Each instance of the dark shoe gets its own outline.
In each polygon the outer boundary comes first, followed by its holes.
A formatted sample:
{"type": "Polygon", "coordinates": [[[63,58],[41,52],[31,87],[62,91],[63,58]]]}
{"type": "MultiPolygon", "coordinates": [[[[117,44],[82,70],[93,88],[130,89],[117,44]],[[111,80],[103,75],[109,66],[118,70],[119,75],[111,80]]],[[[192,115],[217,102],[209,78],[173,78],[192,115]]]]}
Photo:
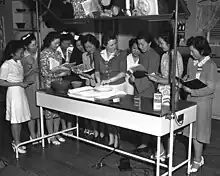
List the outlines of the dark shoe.
{"type": "Polygon", "coordinates": [[[98,139],[98,143],[105,145],[107,144],[107,141],[105,137],[100,137],[99,135],[98,139]]]}
{"type": "Polygon", "coordinates": [[[3,168],[7,167],[8,163],[5,161],[1,159],[0,160],[0,170],[5,169],[3,168]]]}

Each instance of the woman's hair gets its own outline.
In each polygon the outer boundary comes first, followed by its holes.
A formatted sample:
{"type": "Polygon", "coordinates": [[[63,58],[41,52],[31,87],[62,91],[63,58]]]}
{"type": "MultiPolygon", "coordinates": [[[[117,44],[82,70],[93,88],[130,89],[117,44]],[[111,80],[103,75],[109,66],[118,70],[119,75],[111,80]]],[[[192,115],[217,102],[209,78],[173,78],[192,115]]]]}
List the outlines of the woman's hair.
{"type": "Polygon", "coordinates": [[[52,31],[54,32],[49,32],[43,41],[43,45],[42,49],[48,48],[51,44],[51,42],[55,40],[56,39],[60,39],[60,34],[58,32],[52,31]]]}
{"type": "Polygon", "coordinates": [[[135,38],[133,38],[129,40],[129,49],[131,50],[134,44],[137,44],[138,45],[137,39],[135,38]]]}
{"type": "Polygon", "coordinates": [[[148,43],[152,42],[153,41],[153,37],[152,36],[149,32],[142,31],[140,32],[139,32],[137,36],[137,40],[143,39],[148,43]]]}
{"type": "Polygon", "coordinates": [[[61,44],[63,41],[71,41],[72,43],[73,39],[73,36],[69,33],[62,34],[61,32],[60,39],[61,44]]]}
{"type": "Polygon", "coordinates": [[[4,62],[5,61],[11,59],[13,54],[15,54],[19,49],[23,49],[24,47],[23,42],[20,40],[12,40],[8,42],[5,49],[3,54],[3,58],[1,62],[0,63],[0,67],[4,62]]]}
{"type": "Polygon", "coordinates": [[[187,41],[187,45],[188,47],[193,46],[195,49],[199,51],[199,52],[202,56],[206,56],[210,55],[211,51],[212,53],[211,48],[206,38],[202,36],[197,36],[195,37],[190,37],[187,41]]]}
{"type": "Polygon", "coordinates": [[[109,33],[104,34],[102,38],[102,45],[105,46],[107,45],[110,40],[116,40],[117,38],[116,34],[112,32],[107,32],[109,33]]]}
{"type": "Polygon", "coordinates": [[[100,47],[100,43],[99,42],[96,38],[96,37],[91,34],[88,34],[84,36],[82,42],[83,45],[88,42],[89,42],[95,46],[97,48],[98,48],[100,47]]]}
{"type": "Polygon", "coordinates": [[[34,34],[33,33],[29,33],[21,37],[21,39],[23,42],[24,46],[28,47],[27,46],[34,40],[36,41],[36,38],[34,34]]]}
{"type": "Polygon", "coordinates": [[[167,32],[169,33],[163,34],[158,36],[158,39],[161,38],[168,44],[169,44],[169,50],[175,49],[174,48],[174,36],[171,32],[167,32]]]}

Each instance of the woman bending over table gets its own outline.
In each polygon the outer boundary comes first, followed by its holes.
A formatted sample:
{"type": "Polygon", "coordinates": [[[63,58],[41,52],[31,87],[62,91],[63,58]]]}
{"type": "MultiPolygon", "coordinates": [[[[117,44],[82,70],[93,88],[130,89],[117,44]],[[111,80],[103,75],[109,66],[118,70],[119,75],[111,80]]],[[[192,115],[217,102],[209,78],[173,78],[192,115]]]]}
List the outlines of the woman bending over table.
{"type": "MultiPolygon", "coordinates": [[[[82,54],[82,62],[84,66],[87,70],[94,70],[95,69],[94,58],[94,53],[99,50],[100,44],[96,37],[91,34],[88,34],[84,36],[82,43],[84,47],[86,52],[82,54]]],[[[97,122],[85,119],[85,128],[84,133],[89,135],[88,136],[88,137],[94,134],[95,141],[98,138],[99,134],[98,130],[97,129],[97,122]],[[91,125],[90,123],[91,121],[91,125]]],[[[92,86],[93,87],[96,85],[95,76],[94,72],[92,71],[90,74],[86,73],[81,74],[80,77],[85,80],[85,84],[88,86],[92,86]]]]}
{"type": "MultiPolygon", "coordinates": [[[[193,173],[198,171],[200,167],[204,165],[203,149],[204,145],[210,143],[211,129],[212,104],[213,102],[214,94],[216,87],[217,71],[217,67],[213,60],[210,57],[211,49],[206,38],[201,36],[193,37],[187,40],[187,45],[190,49],[190,53],[193,58],[190,58],[188,62],[186,80],[189,80],[197,78],[207,85],[206,87],[198,89],[191,89],[187,87],[182,87],[188,94],[187,100],[197,102],[197,119],[195,123],[194,121],[193,128],[193,134],[194,154],[194,158],[192,162],[190,172],[193,173]]],[[[186,134],[189,135],[188,131],[186,134]]]]}
{"type": "MultiPolygon", "coordinates": [[[[100,52],[96,52],[94,56],[95,62],[95,76],[97,83],[97,84],[106,85],[106,84],[111,85],[113,89],[119,90],[121,91],[125,91],[126,87],[125,79],[126,67],[126,53],[118,49],[118,44],[116,35],[112,33],[106,33],[108,34],[104,34],[102,39],[102,43],[105,49],[100,52]]],[[[118,148],[119,146],[119,136],[117,128],[113,126],[108,125],[109,139],[109,141],[108,145],[118,148]]],[[[101,137],[104,137],[104,133],[100,132],[101,137]]]]}

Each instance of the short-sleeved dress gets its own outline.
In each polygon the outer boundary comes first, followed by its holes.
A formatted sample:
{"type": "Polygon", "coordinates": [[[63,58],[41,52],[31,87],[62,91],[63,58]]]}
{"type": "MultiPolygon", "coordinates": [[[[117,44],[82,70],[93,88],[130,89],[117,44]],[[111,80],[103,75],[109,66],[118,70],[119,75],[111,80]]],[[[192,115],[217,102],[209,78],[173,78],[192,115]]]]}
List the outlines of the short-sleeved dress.
{"type": "MultiPolygon", "coordinates": [[[[211,131],[211,127],[212,105],[216,86],[217,74],[217,67],[213,60],[209,58],[200,68],[199,64],[200,63],[196,64],[195,63],[191,57],[188,62],[187,72],[188,80],[197,78],[199,79],[206,84],[207,84],[207,87],[199,89],[194,89],[190,95],[188,95],[187,100],[192,101],[197,103],[197,117],[196,121],[193,125],[193,138],[198,140],[199,142],[204,143],[210,143],[211,131]]],[[[188,127],[184,129],[184,134],[186,135],[190,134],[188,132],[189,128],[188,127]]]]}
{"type": "MultiPolygon", "coordinates": [[[[119,50],[107,59],[110,59],[108,60],[106,59],[107,55],[106,50],[102,50],[101,52],[95,52],[94,56],[95,66],[95,71],[101,72],[100,73],[100,77],[101,81],[103,80],[107,80],[117,75],[122,72],[126,73],[127,68],[126,59],[126,53],[123,51],[119,50]]],[[[114,82],[111,82],[110,85],[114,88],[121,91],[125,91],[126,87],[125,79],[124,77],[114,82]]]]}
{"type": "Polygon", "coordinates": [[[39,87],[39,79],[38,70],[37,55],[32,55],[27,51],[24,52],[24,57],[21,61],[22,64],[24,69],[24,75],[26,75],[24,78],[25,81],[30,81],[34,83],[30,85],[25,89],[25,90],[28,101],[31,114],[31,119],[36,119],[40,117],[40,112],[39,108],[36,104],[36,91],[39,87]]]}
{"type": "MultiPolygon", "coordinates": [[[[6,96],[6,120],[11,122],[11,124],[16,124],[25,122],[30,120],[31,115],[30,112],[28,103],[25,92],[25,89],[19,86],[12,86],[8,88],[6,96]]],[[[11,59],[4,62],[0,69],[0,79],[13,83],[19,82],[23,82],[23,67],[20,61],[21,60],[16,61],[12,59],[11,59]]]]}
{"type": "MultiPolygon", "coordinates": [[[[162,55],[160,70],[161,68],[161,74],[163,78],[169,78],[170,72],[170,57],[168,52],[167,52],[162,55]]],[[[183,73],[183,63],[181,54],[177,51],[176,68],[176,76],[181,78],[183,73]]],[[[163,92],[164,91],[168,91],[169,93],[170,94],[170,89],[171,89],[170,85],[165,85],[159,84],[158,87],[159,91],[163,92]]],[[[170,104],[170,95],[169,96],[168,94],[168,99],[166,103],[163,104],[171,105],[170,104]]],[[[179,98],[179,94],[180,93],[176,92],[176,97],[177,95],[176,99],[178,100],[179,98]]],[[[172,49],[172,56],[174,51],[172,49]]]]}
{"type": "MultiPolygon", "coordinates": [[[[51,82],[54,81],[58,80],[62,80],[62,78],[57,76],[57,74],[56,73],[52,73],[50,69],[50,58],[52,58],[59,62],[59,64],[62,64],[62,57],[59,53],[48,48],[44,48],[46,49],[42,50],[40,58],[41,70],[40,70],[42,78],[41,80],[44,88],[51,88],[51,82]]],[[[59,113],[57,111],[49,110],[45,110],[45,118],[54,118],[59,117],[59,113]]]]}

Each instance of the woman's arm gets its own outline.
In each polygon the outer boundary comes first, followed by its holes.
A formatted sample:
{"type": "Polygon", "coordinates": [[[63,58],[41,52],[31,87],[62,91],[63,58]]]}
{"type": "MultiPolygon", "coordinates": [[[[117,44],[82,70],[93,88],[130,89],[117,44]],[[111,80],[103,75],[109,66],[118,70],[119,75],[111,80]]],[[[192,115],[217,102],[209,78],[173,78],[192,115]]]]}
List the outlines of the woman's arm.
{"type": "Polygon", "coordinates": [[[192,92],[190,92],[192,96],[206,96],[214,93],[216,88],[217,72],[217,66],[213,63],[211,63],[209,69],[205,70],[207,73],[205,74],[209,74],[207,76],[207,83],[206,81],[207,86],[205,88],[199,89],[194,89],[190,91],[192,92]]]}
{"type": "Polygon", "coordinates": [[[100,52],[96,51],[94,54],[94,60],[95,74],[94,74],[96,82],[99,84],[101,83],[100,72],[100,58],[101,60],[100,52]]]}
{"type": "Polygon", "coordinates": [[[9,82],[5,80],[0,79],[0,86],[6,87],[17,86],[21,86],[21,82],[13,83],[9,82]]]}
{"type": "Polygon", "coordinates": [[[21,61],[24,71],[24,77],[26,77],[30,75],[32,71],[32,63],[30,63],[31,58],[32,60],[31,56],[28,56],[23,58],[22,57],[21,61]]]}

